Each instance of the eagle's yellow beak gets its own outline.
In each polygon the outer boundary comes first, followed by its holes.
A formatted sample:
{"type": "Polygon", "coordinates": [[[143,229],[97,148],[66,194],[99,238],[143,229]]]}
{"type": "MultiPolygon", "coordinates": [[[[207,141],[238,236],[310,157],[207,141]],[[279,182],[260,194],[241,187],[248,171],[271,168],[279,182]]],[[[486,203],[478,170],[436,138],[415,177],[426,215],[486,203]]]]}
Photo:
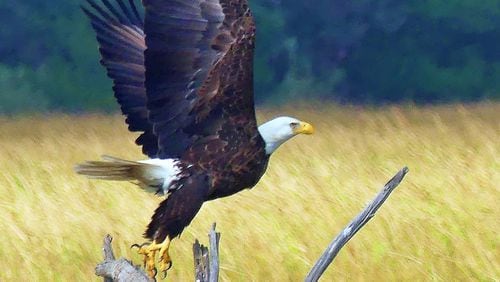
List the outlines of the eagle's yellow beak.
{"type": "Polygon", "coordinates": [[[294,133],[297,134],[313,134],[314,132],[314,127],[310,124],[306,122],[300,122],[298,126],[295,128],[294,129],[294,133]]]}

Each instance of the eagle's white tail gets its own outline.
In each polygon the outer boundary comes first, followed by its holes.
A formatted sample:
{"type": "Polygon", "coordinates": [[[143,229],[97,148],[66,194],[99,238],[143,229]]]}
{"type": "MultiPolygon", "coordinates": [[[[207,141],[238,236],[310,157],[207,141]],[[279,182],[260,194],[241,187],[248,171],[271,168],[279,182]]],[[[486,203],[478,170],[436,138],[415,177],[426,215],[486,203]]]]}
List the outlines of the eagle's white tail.
{"type": "Polygon", "coordinates": [[[176,165],[177,160],[169,159],[162,160],[158,159],[153,159],[141,161],[133,161],[125,160],[109,156],[102,156],[103,161],[89,161],[75,166],[76,173],[95,179],[126,181],[132,181],[137,180],[141,187],[152,192],[158,192],[158,190],[163,190],[163,193],[166,193],[171,182],[176,179],[179,171],[176,165]]]}

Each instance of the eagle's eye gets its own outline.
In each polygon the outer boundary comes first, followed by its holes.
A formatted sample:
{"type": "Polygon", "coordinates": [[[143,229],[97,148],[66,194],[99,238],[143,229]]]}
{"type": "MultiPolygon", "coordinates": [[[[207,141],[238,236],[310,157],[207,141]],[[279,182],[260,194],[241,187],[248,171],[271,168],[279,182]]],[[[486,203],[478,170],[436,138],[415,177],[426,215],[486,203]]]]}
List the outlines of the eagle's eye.
{"type": "Polygon", "coordinates": [[[299,123],[297,122],[291,122],[290,125],[291,128],[297,128],[299,125],[299,123]]]}

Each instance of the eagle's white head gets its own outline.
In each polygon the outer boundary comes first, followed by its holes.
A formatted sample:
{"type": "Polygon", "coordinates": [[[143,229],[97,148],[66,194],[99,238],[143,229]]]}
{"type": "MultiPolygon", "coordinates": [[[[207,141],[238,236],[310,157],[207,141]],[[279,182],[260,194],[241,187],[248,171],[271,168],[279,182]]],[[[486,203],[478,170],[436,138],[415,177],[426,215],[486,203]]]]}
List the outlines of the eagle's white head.
{"type": "Polygon", "coordinates": [[[258,129],[265,142],[266,146],[266,152],[268,155],[272,153],[282,144],[289,139],[299,134],[314,134],[314,127],[310,124],[291,117],[282,116],[273,119],[259,126],[258,129]]]}

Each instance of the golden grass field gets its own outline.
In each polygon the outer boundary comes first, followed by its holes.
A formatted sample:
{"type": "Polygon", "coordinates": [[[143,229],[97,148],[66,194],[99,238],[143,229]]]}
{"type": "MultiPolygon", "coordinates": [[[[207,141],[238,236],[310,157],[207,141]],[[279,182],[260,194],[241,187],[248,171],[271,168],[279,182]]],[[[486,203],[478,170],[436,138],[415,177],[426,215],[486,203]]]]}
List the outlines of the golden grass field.
{"type": "MultiPolygon", "coordinates": [[[[374,196],[388,179],[406,164],[411,171],[373,219],[346,246],[324,275],[323,281],[414,281],[500,281],[500,103],[426,107],[403,106],[369,109],[329,106],[271,109],[258,111],[259,121],[283,112],[313,123],[317,130],[315,135],[297,137],[280,148],[272,158],[268,171],[256,187],[231,197],[206,203],[194,221],[172,245],[171,254],[175,263],[168,276],[173,281],[189,281],[193,280],[192,243],[196,237],[207,244],[207,233],[212,222],[216,221],[221,234],[221,281],[301,281],[330,241],[374,196]]],[[[89,180],[72,172],[74,164],[106,154],[131,159],[144,158],[133,142],[137,134],[128,133],[122,116],[89,115],[80,116],[60,115],[10,118],[0,118],[0,281],[103,281],[94,275],[94,267],[101,259],[101,244],[105,233],[113,234],[115,255],[129,257],[138,265],[142,259],[128,246],[143,241],[142,234],[160,199],[128,183],[89,180]]]]}

